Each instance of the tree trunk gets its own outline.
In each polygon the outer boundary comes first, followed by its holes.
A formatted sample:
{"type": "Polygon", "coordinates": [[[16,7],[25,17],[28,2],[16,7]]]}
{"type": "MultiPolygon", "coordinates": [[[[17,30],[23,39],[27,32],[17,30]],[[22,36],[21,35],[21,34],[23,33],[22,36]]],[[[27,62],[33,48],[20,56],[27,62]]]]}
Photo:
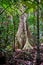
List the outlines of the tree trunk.
{"type": "Polygon", "coordinates": [[[26,20],[28,15],[25,13],[20,17],[20,21],[18,30],[16,35],[15,44],[15,48],[28,49],[33,48],[30,43],[30,41],[29,41],[31,37],[32,37],[30,32],[28,28],[28,26],[26,20]]]}

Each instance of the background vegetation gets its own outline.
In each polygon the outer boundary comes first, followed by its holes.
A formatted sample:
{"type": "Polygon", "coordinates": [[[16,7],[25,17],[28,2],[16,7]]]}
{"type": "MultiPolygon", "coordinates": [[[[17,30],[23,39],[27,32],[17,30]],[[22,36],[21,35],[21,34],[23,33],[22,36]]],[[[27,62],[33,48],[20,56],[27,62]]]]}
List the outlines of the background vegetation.
{"type": "MultiPolygon", "coordinates": [[[[33,35],[34,35],[36,40],[37,36],[37,7],[38,3],[37,5],[37,0],[36,1],[34,0],[17,0],[19,1],[15,0],[0,0],[0,49],[7,50],[12,50],[13,49],[13,45],[15,38],[15,36],[17,32],[19,26],[20,18],[19,20],[20,16],[24,13],[27,13],[28,15],[27,22],[29,27],[32,34],[33,35]]],[[[40,23],[39,27],[40,25],[40,31],[39,29],[40,33],[40,43],[43,43],[43,0],[41,0],[39,4],[39,19],[40,23]]],[[[35,44],[35,43],[34,42],[34,44],[35,44]]]]}

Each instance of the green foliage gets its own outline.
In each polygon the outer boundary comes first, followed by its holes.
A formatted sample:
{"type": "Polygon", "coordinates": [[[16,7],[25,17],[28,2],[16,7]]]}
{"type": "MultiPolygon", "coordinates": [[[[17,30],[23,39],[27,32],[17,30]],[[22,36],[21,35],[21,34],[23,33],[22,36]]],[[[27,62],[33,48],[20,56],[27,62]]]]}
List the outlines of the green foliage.
{"type": "MultiPolygon", "coordinates": [[[[37,8],[37,2],[34,0],[0,0],[0,15],[1,13],[0,18],[0,41],[1,39],[0,46],[1,50],[2,48],[6,50],[12,50],[12,45],[14,42],[14,31],[16,36],[16,34],[18,29],[19,23],[20,22],[19,19],[20,15],[22,15],[24,13],[28,13],[28,15],[30,11],[30,16],[28,16],[27,21],[30,28],[31,32],[35,34],[36,37],[37,31],[37,26],[36,28],[37,23],[36,25],[37,18],[38,17],[34,16],[34,12],[36,12],[37,8]],[[25,10],[24,11],[24,12],[21,11],[22,7],[23,6],[25,10]],[[35,30],[34,32],[34,28],[35,26],[35,30]],[[12,15],[12,19],[11,17],[12,15]]],[[[43,16],[42,14],[42,18],[40,18],[40,38],[42,43],[43,39],[43,35],[42,37],[43,31],[43,23],[41,19],[42,19],[43,17],[43,16]]],[[[41,0],[41,3],[39,4],[39,8],[43,9],[43,0],[41,0]]]]}
{"type": "Polygon", "coordinates": [[[14,15],[14,20],[15,24],[14,28],[15,32],[17,32],[19,24],[19,16],[17,14],[15,17],[14,15]],[[15,30],[15,28],[16,28],[16,29],[15,30]]]}

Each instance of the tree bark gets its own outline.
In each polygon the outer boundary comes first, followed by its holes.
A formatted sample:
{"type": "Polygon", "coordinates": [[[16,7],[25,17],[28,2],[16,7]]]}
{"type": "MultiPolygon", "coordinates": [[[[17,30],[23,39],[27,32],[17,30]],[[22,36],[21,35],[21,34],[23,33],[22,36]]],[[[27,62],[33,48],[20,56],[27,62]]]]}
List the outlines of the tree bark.
{"type": "Polygon", "coordinates": [[[18,29],[15,40],[15,48],[20,48],[24,50],[25,49],[30,49],[31,48],[32,49],[33,48],[30,43],[29,41],[31,37],[32,37],[30,32],[28,28],[27,22],[26,19],[27,21],[27,16],[29,16],[25,13],[20,17],[20,21],[18,29]]]}

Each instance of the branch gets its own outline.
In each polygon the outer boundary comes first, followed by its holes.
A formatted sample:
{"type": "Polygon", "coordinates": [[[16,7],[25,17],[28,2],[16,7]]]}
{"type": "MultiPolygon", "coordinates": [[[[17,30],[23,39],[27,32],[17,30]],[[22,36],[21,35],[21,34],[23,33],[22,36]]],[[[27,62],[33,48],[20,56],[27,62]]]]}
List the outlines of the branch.
{"type": "Polygon", "coordinates": [[[5,11],[4,9],[3,11],[1,11],[0,15],[5,11]]]}

